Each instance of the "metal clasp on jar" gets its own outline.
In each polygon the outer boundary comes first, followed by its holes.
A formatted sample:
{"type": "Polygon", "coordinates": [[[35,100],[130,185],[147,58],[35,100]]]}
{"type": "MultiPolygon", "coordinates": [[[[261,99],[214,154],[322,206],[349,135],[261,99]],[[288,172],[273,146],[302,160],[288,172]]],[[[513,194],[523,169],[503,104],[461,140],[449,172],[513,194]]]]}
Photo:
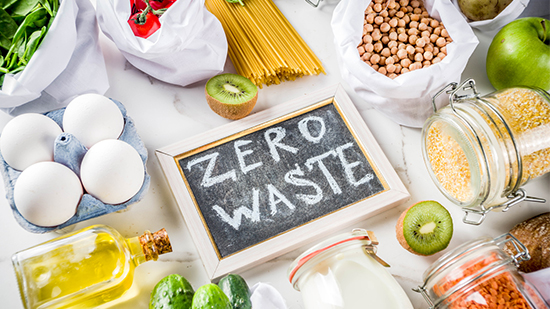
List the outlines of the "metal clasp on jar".
{"type": "MultiPolygon", "coordinates": [[[[462,222],[473,225],[480,225],[485,219],[487,214],[494,210],[502,208],[502,212],[506,212],[513,206],[523,201],[531,202],[544,203],[547,201],[542,198],[528,196],[525,190],[519,187],[520,183],[517,181],[517,185],[512,189],[512,193],[507,196],[507,201],[497,205],[491,206],[486,209],[484,205],[480,205],[481,210],[469,208],[463,208],[465,214],[462,222]],[[478,217],[472,220],[471,214],[478,217]]],[[[479,92],[478,92],[473,79],[467,79],[459,85],[454,82],[450,83],[436,93],[432,99],[433,111],[435,113],[437,112],[436,99],[439,95],[445,93],[449,95],[449,103],[454,115],[460,119],[473,131],[474,130],[469,122],[464,119],[456,110],[454,104],[459,103],[460,100],[475,98],[479,98],[479,92]],[[472,92],[460,95],[459,96],[458,91],[462,91],[466,92],[470,91],[472,92]]],[[[516,158],[519,167],[518,174],[522,175],[522,157],[516,152],[517,157],[516,158]]],[[[510,136],[514,145],[517,144],[510,129],[506,124],[505,119],[500,119],[503,124],[510,133],[510,136]]],[[[495,111],[495,115],[501,117],[499,113],[495,111]]]]}

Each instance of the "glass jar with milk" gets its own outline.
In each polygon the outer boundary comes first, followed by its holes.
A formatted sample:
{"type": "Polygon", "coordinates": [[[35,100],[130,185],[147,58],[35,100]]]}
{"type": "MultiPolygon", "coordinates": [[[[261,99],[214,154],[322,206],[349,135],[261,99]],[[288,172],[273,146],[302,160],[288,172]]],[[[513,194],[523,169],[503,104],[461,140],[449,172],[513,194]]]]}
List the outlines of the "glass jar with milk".
{"type": "Polygon", "coordinates": [[[414,309],[405,292],[384,266],[389,266],[376,255],[376,246],[378,242],[372,232],[361,229],[355,229],[350,233],[346,233],[336,236],[318,244],[300,255],[291,265],[288,271],[289,279],[294,288],[301,292],[306,309],[364,309],[367,304],[371,308],[398,309],[414,309]]]}

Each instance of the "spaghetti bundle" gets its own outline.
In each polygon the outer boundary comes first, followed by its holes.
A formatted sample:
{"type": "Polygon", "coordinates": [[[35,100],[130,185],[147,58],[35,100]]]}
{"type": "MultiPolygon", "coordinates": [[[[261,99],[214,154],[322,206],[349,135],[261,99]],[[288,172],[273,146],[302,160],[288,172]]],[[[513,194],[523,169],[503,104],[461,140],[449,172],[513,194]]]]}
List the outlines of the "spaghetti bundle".
{"type": "Polygon", "coordinates": [[[325,72],[320,61],[311,50],[284,16],[271,0],[247,0],[244,6],[227,2],[226,0],[205,0],[206,8],[219,19],[224,29],[228,42],[228,53],[237,73],[248,78],[255,84],[261,88],[263,84],[269,85],[276,84],[286,80],[294,80],[305,75],[317,75],[325,72]]]}

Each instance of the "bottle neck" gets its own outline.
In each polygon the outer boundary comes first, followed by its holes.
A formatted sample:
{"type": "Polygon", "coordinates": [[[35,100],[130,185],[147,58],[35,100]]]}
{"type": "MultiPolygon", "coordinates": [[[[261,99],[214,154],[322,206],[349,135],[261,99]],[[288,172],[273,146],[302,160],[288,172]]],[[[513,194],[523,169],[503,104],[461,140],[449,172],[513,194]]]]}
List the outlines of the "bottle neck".
{"type": "Polygon", "coordinates": [[[152,234],[150,231],[145,231],[143,235],[127,239],[127,243],[136,266],[148,261],[152,260],[156,261],[161,254],[172,252],[171,244],[165,229],[162,229],[152,234]]]}

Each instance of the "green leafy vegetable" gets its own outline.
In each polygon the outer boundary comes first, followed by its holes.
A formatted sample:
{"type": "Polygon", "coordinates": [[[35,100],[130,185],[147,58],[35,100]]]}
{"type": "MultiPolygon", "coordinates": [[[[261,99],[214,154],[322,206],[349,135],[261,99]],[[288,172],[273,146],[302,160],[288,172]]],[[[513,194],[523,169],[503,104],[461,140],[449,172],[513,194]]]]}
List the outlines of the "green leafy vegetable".
{"type": "Polygon", "coordinates": [[[56,15],[59,8],[59,0],[0,0],[0,34],[0,87],[3,83],[5,74],[16,74],[24,69],[46,35],[56,15]]]}

